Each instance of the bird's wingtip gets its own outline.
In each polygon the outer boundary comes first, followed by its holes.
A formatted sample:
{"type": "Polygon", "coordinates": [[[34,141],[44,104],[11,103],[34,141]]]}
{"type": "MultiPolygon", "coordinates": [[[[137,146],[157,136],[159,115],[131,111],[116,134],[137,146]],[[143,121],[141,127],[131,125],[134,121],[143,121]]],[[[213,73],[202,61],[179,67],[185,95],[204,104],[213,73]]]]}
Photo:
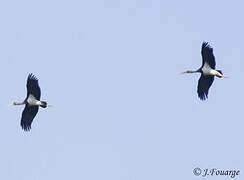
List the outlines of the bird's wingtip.
{"type": "Polygon", "coordinates": [[[203,49],[207,48],[212,49],[212,48],[209,43],[210,42],[203,41],[202,45],[202,49],[203,49]]]}
{"type": "Polygon", "coordinates": [[[22,129],[26,132],[31,130],[31,125],[26,125],[28,124],[21,123],[21,125],[22,129]]]}
{"type": "Polygon", "coordinates": [[[36,76],[32,73],[29,73],[28,78],[29,79],[38,80],[36,76]]]}
{"type": "Polygon", "coordinates": [[[208,95],[204,93],[199,93],[198,95],[199,99],[203,101],[207,99],[208,99],[208,95]]]}
{"type": "Polygon", "coordinates": [[[208,45],[208,42],[204,41],[202,42],[202,46],[204,46],[208,45]]]}

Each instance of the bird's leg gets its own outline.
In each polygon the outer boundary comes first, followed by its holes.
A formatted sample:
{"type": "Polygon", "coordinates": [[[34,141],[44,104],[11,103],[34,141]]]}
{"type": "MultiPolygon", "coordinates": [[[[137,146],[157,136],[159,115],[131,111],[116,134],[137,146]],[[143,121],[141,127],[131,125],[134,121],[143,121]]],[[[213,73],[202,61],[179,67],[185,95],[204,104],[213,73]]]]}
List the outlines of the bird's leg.
{"type": "Polygon", "coordinates": [[[230,78],[227,76],[223,75],[220,77],[225,78],[230,78]]]}
{"type": "Polygon", "coordinates": [[[212,73],[213,71],[213,75],[217,76],[219,78],[229,78],[229,77],[222,74],[220,70],[213,70],[212,73]]]}

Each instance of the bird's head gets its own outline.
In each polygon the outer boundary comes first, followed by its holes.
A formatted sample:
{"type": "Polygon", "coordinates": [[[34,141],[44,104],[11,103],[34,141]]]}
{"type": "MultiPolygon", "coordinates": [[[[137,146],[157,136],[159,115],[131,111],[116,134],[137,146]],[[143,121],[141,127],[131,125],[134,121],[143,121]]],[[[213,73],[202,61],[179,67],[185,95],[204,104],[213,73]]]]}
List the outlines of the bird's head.
{"type": "Polygon", "coordinates": [[[15,104],[15,102],[11,104],[8,104],[8,107],[14,106],[15,104]]]}
{"type": "Polygon", "coordinates": [[[188,71],[181,72],[180,74],[185,74],[190,73],[190,70],[186,70],[188,71]]]}
{"type": "Polygon", "coordinates": [[[194,73],[201,73],[201,69],[197,69],[199,70],[188,70],[181,73],[180,74],[194,73]]]}
{"type": "Polygon", "coordinates": [[[25,101],[20,103],[16,102],[12,102],[14,103],[8,105],[9,107],[17,105],[22,105],[26,103],[25,101]]]}
{"type": "Polygon", "coordinates": [[[179,74],[183,74],[194,73],[199,72],[199,70],[196,71],[189,70],[185,71],[179,74]]]}

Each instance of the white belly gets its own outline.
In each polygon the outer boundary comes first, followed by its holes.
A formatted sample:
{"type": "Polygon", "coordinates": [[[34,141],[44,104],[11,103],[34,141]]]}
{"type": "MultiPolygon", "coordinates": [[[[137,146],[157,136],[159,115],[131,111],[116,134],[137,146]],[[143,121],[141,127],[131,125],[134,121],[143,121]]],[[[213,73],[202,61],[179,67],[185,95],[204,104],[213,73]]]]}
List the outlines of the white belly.
{"type": "Polygon", "coordinates": [[[216,70],[212,69],[207,63],[205,63],[202,69],[203,74],[206,75],[215,75],[216,74],[216,70]]]}
{"type": "Polygon", "coordinates": [[[30,94],[27,99],[28,104],[32,106],[34,106],[37,105],[35,106],[41,105],[41,102],[35,98],[32,94],[30,94]]]}

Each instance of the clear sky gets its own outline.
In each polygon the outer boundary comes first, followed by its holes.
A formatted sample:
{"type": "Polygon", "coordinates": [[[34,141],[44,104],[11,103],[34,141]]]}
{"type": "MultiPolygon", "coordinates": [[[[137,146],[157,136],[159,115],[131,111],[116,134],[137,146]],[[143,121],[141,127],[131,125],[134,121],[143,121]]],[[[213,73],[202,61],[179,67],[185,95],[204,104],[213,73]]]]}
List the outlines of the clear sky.
{"type": "MultiPolygon", "coordinates": [[[[243,83],[243,44],[244,40],[243,9],[244,5],[243,1],[218,1],[206,0],[202,1],[190,0],[179,1],[145,0],[120,0],[62,1],[58,0],[26,1],[0,1],[0,69],[1,88],[0,163],[0,179],[23,180],[61,180],[74,179],[97,180],[122,180],[207,179],[207,177],[196,177],[192,172],[195,167],[226,170],[240,170],[241,174],[234,179],[241,179],[244,173],[243,112],[244,87],[243,83]],[[201,45],[202,41],[208,41],[214,49],[218,69],[231,78],[227,79],[215,79],[209,93],[209,99],[203,102],[198,99],[196,90],[199,74],[179,75],[180,72],[190,69],[198,69],[201,65],[201,45]],[[22,101],[26,96],[26,78],[31,71],[37,76],[42,90],[42,98],[55,106],[48,109],[41,109],[34,120],[31,132],[24,132],[19,125],[23,107],[6,107],[14,101],[22,101]]],[[[225,176],[218,179],[231,179],[225,176]]]]}

